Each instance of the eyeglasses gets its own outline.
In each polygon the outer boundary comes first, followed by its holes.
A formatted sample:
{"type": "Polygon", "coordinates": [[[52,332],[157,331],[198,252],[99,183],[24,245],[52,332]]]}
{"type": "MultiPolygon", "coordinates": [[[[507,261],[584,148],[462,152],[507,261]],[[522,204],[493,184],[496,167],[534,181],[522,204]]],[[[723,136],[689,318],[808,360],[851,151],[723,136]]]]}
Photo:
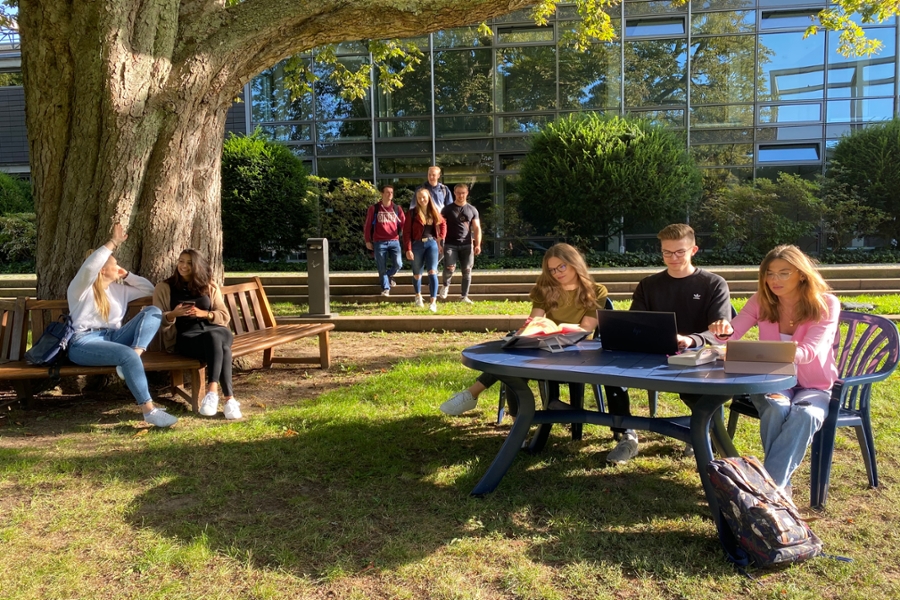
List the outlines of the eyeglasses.
{"type": "Polygon", "coordinates": [[[684,248],[679,250],[675,251],[662,250],[662,255],[666,258],[671,258],[673,257],[680,258],[684,257],[688,250],[688,249],[684,248]]]}
{"type": "Polygon", "coordinates": [[[548,272],[552,275],[565,273],[567,269],[567,266],[564,262],[557,267],[548,269],[548,272]]]}
{"type": "Polygon", "coordinates": [[[786,281],[792,276],[795,271],[787,271],[773,272],[767,271],[765,275],[766,279],[776,279],[780,281],[786,281]]]}

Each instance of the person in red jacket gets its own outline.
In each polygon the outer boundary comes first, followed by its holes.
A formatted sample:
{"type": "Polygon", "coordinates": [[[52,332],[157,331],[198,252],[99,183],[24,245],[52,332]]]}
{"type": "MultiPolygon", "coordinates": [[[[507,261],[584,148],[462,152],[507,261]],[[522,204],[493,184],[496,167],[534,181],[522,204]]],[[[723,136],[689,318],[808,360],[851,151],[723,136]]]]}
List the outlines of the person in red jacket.
{"type": "Polygon", "coordinates": [[[430,312],[437,312],[436,301],[438,290],[437,264],[443,249],[443,242],[446,236],[447,225],[434,203],[430,192],[424,188],[419,188],[415,195],[416,207],[410,210],[405,223],[403,239],[407,259],[413,261],[414,290],[416,294],[415,307],[424,307],[421,292],[421,279],[423,270],[427,269],[431,301],[429,307],[430,312]]]}
{"type": "Polygon", "coordinates": [[[381,201],[369,207],[364,224],[364,235],[366,247],[374,252],[375,259],[382,291],[382,296],[390,296],[390,290],[395,284],[393,277],[402,266],[402,257],[399,237],[404,227],[405,215],[402,209],[393,202],[394,189],[392,185],[386,184],[381,187],[382,196],[381,201]]]}

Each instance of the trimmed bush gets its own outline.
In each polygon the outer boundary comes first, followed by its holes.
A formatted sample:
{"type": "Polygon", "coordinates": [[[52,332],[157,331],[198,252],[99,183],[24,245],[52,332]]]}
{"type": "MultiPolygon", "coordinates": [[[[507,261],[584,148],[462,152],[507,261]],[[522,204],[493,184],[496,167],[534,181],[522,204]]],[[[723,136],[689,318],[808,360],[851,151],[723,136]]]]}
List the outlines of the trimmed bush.
{"type": "Polygon", "coordinates": [[[232,136],[224,142],[222,165],[222,210],[224,253],[226,257],[254,261],[262,257],[282,257],[294,250],[303,249],[311,226],[314,222],[314,214],[307,197],[308,175],[301,161],[286,146],[266,140],[259,131],[250,136],[232,136]]]}
{"type": "Polygon", "coordinates": [[[642,120],[600,116],[594,113],[572,115],[549,124],[534,139],[521,169],[518,190],[522,215],[541,235],[556,234],[565,236],[581,247],[597,247],[598,239],[641,228],[659,229],[671,222],[683,222],[689,210],[700,197],[701,177],[680,136],[642,120]]]}
{"type": "Polygon", "coordinates": [[[831,161],[840,168],[832,168],[829,172],[829,176],[855,190],[866,205],[887,214],[887,218],[879,224],[878,229],[881,234],[888,238],[900,239],[900,161],[900,118],[895,118],[882,124],[875,124],[853,131],[841,138],[832,151],[831,161]]]}
{"type": "Polygon", "coordinates": [[[9,263],[31,263],[34,259],[36,248],[36,219],[34,213],[0,215],[0,262],[9,263]]]}
{"type": "Polygon", "coordinates": [[[12,176],[4,172],[0,172],[0,215],[4,215],[14,213],[29,213],[34,212],[32,193],[32,188],[30,182],[12,176]]]}
{"type": "MultiPolygon", "coordinates": [[[[364,181],[355,181],[343,178],[333,180],[317,177],[310,177],[318,196],[319,216],[319,237],[327,238],[329,242],[330,260],[333,269],[338,257],[364,257],[368,253],[365,246],[363,226],[366,214],[369,206],[379,201],[381,196],[377,189],[371,183],[364,181]]],[[[400,199],[395,198],[395,203],[404,209],[410,204],[405,195],[400,199]]],[[[366,261],[370,270],[372,266],[371,261],[366,261]]]]}

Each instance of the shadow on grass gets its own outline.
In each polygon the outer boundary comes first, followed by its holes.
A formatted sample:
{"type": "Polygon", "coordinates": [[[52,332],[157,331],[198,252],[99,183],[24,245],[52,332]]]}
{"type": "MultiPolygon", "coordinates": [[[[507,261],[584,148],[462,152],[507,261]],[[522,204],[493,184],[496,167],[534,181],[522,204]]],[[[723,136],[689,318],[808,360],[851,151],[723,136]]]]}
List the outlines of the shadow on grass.
{"type": "Polygon", "coordinates": [[[697,477],[675,477],[691,467],[663,459],[629,472],[604,468],[600,457],[576,450],[581,443],[565,440],[560,430],[540,456],[520,455],[495,493],[482,500],[467,495],[492,461],[507,431],[476,420],[450,422],[439,416],[410,416],[382,422],[359,418],[307,421],[279,411],[250,424],[265,430],[264,439],[228,441],[228,428],[242,425],[223,422],[215,440],[174,437],[159,444],[168,431],[149,431],[147,444],[125,451],[65,459],[67,471],[99,481],[159,482],[135,498],[126,511],[126,519],[137,527],[147,527],[187,543],[202,537],[211,549],[259,567],[315,577],[359,572],[369,565],[390,569],[424,559],[462,539],[473,541],[489,553],[498,540],[519,540],[529,560],[553,565],[574,559],[601,561],[664,576],[715,572],[732,573],[721,556],[697,477]]]}

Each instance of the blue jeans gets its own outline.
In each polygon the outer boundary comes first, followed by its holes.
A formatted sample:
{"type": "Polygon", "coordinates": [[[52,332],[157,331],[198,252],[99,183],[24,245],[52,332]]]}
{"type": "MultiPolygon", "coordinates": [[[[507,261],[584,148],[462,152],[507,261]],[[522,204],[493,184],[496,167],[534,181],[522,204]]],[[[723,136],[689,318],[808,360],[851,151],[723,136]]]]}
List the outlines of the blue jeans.
{"type": "Polygon", "coordinates": [[[86,366],[116,366],[120,367],[128,387],[139,405],[152,401],[141,359],[133,349],[146,349],[159,329],[163,312],[155,306],[147,306],[119,329],[102,329],[77,332],[69,343],[68,350],[69,359],[76,364],[86,366]]]}
{"type": "Polygon", "coordinates": [[[400,244],[399,240],[390,240],[388,241],[373,242],[374,256],[382,290],[386,290],[390,289],[390,280],[402,266],[402,257],[400,244]],[[388,268],[388,258],[392,265],[388,268]]]}
{"type": "Polygon", "coordinates": [[[414,256],[413,262],[414,290],[417,295],[421,294],[421,277],[423,270],[428,272],[430,296],[433,301],[437,297],[438,281],[437,271],[438,259],[438,245],[436,240],[431,239],[425,242],[417,240],[412,243],[412,249],[414,256]]]}
{"type": "Polygon", "coordinates": [[[797,387],[777,393],[751,395],[751,400],[760,415],[760,434],[765,455],[764,466],[778,486],[782,487],[790,483],[791,476],[802,460],[815,434],[821,427],[828,412],[831,392],[797,387]]]}

